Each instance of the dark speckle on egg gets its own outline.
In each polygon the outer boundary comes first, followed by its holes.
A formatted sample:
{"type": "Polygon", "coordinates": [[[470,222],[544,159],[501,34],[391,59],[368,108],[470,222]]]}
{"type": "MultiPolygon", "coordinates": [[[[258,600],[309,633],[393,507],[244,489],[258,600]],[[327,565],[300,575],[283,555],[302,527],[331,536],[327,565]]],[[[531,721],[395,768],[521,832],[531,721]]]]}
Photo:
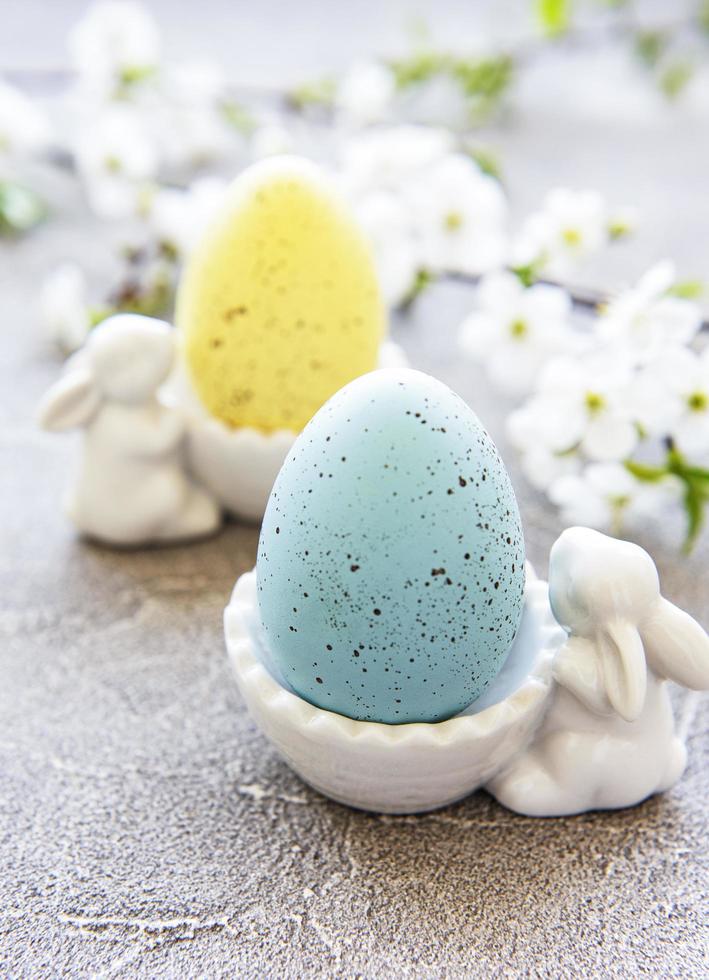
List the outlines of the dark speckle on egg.
{"type": "Polygon", "coordinates": [[[376,371],[349,384],[325,404],[299,437],[274,486],[263,523],[257,565],[259,609],[270,656],[296,692],[312,703],[353,718],[391,723],[443,720],[474,702],[501,668],[520,623],[524,586],[524,546],[518,509],[508,475],[490,438],[470,408],[443,384],[418,371],[376,371]]]}

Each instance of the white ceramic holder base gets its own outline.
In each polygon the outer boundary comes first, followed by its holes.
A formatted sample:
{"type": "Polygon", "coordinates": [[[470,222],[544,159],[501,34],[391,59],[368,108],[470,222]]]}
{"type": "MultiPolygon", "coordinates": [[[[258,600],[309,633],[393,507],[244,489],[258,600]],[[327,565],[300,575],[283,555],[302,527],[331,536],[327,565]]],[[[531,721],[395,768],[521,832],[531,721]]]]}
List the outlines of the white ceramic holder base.
{"type": "MultiPolygon", "coordinates": [[[[186,412],[188,420],[187,456],[190,469],[195,478],[213,494],[224,509],[234,516],[256,523],[262,519],[273,483],[298,433],[288,430],[281,430],[266,434],[250,428],[233,429],[208,414],[197,397],[184,371],[180,371],[172,380],[167,393],[168,400],[177,404],[186,412]]],[[[385,341],[381,346],[378,367],[400,367],[408,365],[401,347],[390,341],[385,341]]]]}
{"type": "Polygon", "coordinates": [[[480,698],[459,715],[444,722],[391,725],[354,720],[309,704],[287,687],[270,661],[259,618],[255,572],[238,579],[225,614],[226,645],[238,686],[256,723],[294,770],[315,789],[337,801],[361,809],[393,814],[422,812],[449,804],[484,786],[506,807],[528,815],[551,816],[630,805],[669,787],[682,774],[687,754],[675,731],[664,677],[696,689],[709,689],[709,639],[696,621],[660,597],[654,563],[641,548],[580,527],[565,531],[552,550],[550,565],[551,602],[546,584],[528,575],[522,624],[503,670],[480,698]]]}
{"type": "Polygon", "coordinates": [[[313,706],[285,687],[267,667],[258,614],[255,572],[239,578],[225,616],[227,647],[238,685],[257,724],[299,775],[321,793],[353,807],[387,813],[409,813],[429,810],[457,800],[483,785],[500,768],[512,749],[529,741],[540,720],[552,686],[551,668],[555,649],[564,637],[550,614],[545,582],[529,581],[522,624],[511,656],[495,683],[475,705],[470,706],[464,714],[437,724],[414,723],[395,725],[358,721],[313,706]]]}

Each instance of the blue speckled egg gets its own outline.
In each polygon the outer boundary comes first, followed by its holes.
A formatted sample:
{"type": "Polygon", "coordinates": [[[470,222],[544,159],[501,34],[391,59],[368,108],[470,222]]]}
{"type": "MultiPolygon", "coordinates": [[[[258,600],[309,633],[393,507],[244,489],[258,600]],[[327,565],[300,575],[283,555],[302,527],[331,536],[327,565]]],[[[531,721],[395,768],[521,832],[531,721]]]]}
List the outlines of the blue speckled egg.
{"type": "Polygon", "coordinates": [[[356,719],[391,723],[439,721],[454,715],[476,699],[501,668],[516,633],[522,612],[525,555],[520,518],[511,483],[493,442],[471,409],[443,383],[414,370],[379,370],[346,385],[319,410],[296,441],[274,485],[263,522],[257,564],[258,600],[268,655],[292,690],[313,704],[356,719]]]}

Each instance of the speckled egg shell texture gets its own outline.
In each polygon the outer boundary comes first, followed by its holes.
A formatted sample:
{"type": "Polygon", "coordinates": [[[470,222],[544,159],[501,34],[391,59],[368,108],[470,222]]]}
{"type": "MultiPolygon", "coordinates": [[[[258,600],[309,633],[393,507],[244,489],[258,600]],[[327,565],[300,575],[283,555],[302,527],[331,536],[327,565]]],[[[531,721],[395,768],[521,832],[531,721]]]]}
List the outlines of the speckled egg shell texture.
{"type": "Polygon", "coordinates": [[[308,161],[293,157],[264,160],[243,172],[235,181],[202,240],[189,258],[178,291],[176,315],[183,355],[194,390],[209,413],[231,428],[249,427],[266,433],[282,429],[299,432],[317,409],[346,382],[375,368],[386,319],[371,251],[354,219],[321,170],[308,161]]]}
{"type": "Polygon", "coordinates": [[[490,437],[469,407],[441,382],[412,369],[373,372],[350,383],[323,406],[296,441],[275,482],[261,531],[257,567],[259,608],[268,652],[287,685],[311,703],[356,719],[393,723],[439,721],[454,715],[475,700],[501,668],[515,636],[522,612],[525,555],[519,512],[507,472],[490,437]]]}

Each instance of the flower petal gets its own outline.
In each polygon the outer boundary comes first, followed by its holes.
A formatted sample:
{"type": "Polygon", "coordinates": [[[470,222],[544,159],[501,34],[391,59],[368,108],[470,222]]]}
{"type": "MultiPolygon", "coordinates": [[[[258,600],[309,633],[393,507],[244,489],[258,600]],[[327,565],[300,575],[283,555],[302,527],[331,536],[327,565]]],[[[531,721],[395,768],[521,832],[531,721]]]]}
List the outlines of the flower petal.
{"type": "Polygon", "coordinates": [[[582,444],[583,449],[590,459],[602,461],[623,459],[630,455],[637,443],[638,439],[637,429],[631,421],[621,416],[608,412],[604,412],[597,418],[591,420],[583,437],[582,444]]]}

